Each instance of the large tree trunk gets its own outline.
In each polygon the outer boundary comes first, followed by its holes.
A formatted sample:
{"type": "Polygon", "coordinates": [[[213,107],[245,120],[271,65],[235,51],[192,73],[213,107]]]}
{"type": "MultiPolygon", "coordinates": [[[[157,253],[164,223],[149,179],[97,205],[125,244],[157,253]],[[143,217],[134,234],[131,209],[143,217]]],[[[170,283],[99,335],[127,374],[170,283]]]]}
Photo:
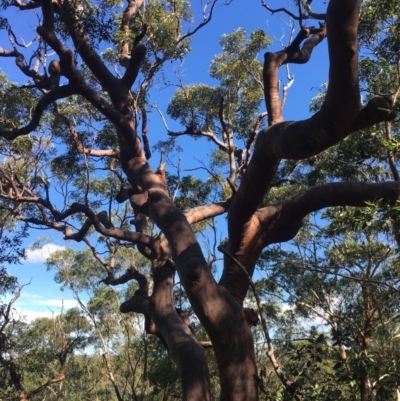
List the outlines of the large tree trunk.
{"type": "MultiPolygon", "coordinates": [[[[112,100],[112,107],[88,85],[76,69],[73,52],[67,50],[55,35],[53,3],[49,0],[43,0],[43,25],[37,30],[59,56],[62,73],[69,81],[69,85],[44,99],[47,106],[74,87],[74,92],[83,96],[111,122],[115,125],[119,142],[121,164],[135,194],[130,198],[135,212],[146,214],[161,230],[167,239],[169,248],[157,255],[159,265],[153,266],[154,288],[152,296],[138,293],[137,299],[122,305],[127,310],[137,307],[154,321],[173,358],[176,362],[181,376],[184,400],[201,401],[211,399],[208,369],[202,348],[175,310],[172,295],[174,268],[176,268],[193,309],[211,339],[219,369],[222,401],[258,401],[256,364],[250,322],[246,321],[243,304],[249,285],[248,276],[234,261],[242,262],[251,278],[258,257],[263,247],[270,243],[289,238],[282,228],[282,216],[291,216],[290,211],[296,211],[296,202],[286,202],[286,212],[282,214],[277,206],[273,214],[258,211],[282,158],[303,159],[318,153],[337,143],[355,130],[386,118],[385,102],[361,108],[358,81],[357,29],[360,0],[331,0],[328,7],[327,22],[330,61],[329,86],[325,101],[320,111],[308,120],[282,123],[281,104],[277,96],[277,70],[282,63],[307,61],[313,48],[325,37],[325,28],[319,30],[300,47],[300,43],[311,33],[304,29],[298,39],[279,55],[265,57],[264,75],[266,100],[271,127],[260,133],[253,156],[231,205],[228,217],[229,251],[236,260],[225,258],[224,270],[220,284],[216,283],[186,216],[176,207],[168,196],[165,180],[151,169],[136,130],[129,92],[145,54],[144,46],[133,46],[126,72],[120,80],[113,76],[97,54],[86,36],[78,12],[71,11],[75,17],[68,26],[76,48],[83,60],[112,100]]],[[[297,232],[301,219],[293,220],[290,235],[297,232]]],[[[123,59],[127,60],[127,50],[124,46],[123,59]]],[[[98,224],[95,229],[106,231],[98,224]]],[[[39,107],[38,121],[42,111],[39,107]]]]}
{"type": "Polygon", "coordinates": [[[217,284],[212,274],[210,267],[206,262],[196,238],[185,216],[161,190],[150,190],[149,195],[149,213],[154,222],[159,226],[166,236],[176,267],[193,309],[207,332],[212,342],[219,370],[221,386],[221,401],[258,401],[258,392],[256,382],[256,367],[253,343],[250,326],[247,322],[242,305],[238,302],[221,286],[217,284]]]}
{"type": "Polygon", "coordinates": [[[243,308],[238,305],[236,318],[226,323],[224,332],[213,341],[213,345],[219,371],[221,390],[221,401],[237,401],[258,400],[257,373],[253,341],[250,327],[247,323],[244,318],[243,308]]]}

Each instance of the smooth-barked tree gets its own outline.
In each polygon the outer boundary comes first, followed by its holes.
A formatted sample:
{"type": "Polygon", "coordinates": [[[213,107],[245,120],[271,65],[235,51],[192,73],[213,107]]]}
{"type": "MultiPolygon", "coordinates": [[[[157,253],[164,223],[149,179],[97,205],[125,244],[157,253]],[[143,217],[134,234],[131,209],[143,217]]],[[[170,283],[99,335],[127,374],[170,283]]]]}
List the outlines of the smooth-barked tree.
{"type": "MultiPolygon", "coordinates": [[[[1,77],[2,109],[0,119],[1,152],[0,183],[1,209],[12,218],[23,223],[62,232],[66,240],[86,243],[96,260],[105,270],[104,285],[121,285],[133,280],[137,282],[136,292],[120,306],[122,312],[143,314],[147,332],[159,336],[179,369],[183,400],[211,400],[210,375],[203,347],[190,328],[189,312],[176,307],[172,293],[176,274],[194,313],[209,337],[217,361],[222,400],[258,400],[260,380],[257,370],[251,329],[258,320],[258,312],[243,306],[258,258],[266,246],[293,239],[310,213],[329,207],[342,206],[363,207],[378,200],[390,205],[400,199],[399,179],[377,182],[338,181],[311,185],[274,203],[268,202],[269,190],[278,182],[288,182],[280,167],[282,161],[308,159],[343,141],[351,134],[380,122],[394,120],[398,85],[369,98],[363,105],[360,97],[358,31],[361,0],[329,0],[325,14],[313,13],[309,2],[297,2],[297,13],[288,13],[300,24],[299,32],[283,50],[265,53],[262,69],[255,56],[269,42],[261,31],[256,31],[245,44],[241,30],[221,41],[226,55],[214,61],[210,72],[222,83],[219,91],[204,87],[199,90],[182,86],[173,100],[188,109],[186,115],[178,114],[171,103],[168,113],[186,124],[184,133],[196,137],[206,137],[219,148],[214,162],[227,162],[228,172],[221,199],[207,205],[200,202],[177,202],[176,192],[184,179],[176,178],[175,193],[167,183],[164,163],[154,170],[149,164],[152,133],[148,133],[148,114],[153,83],[161,76],[167,62],[183,59],[190,50],[190,38],[211,21],[216,0],[207,2],[202,21],[186,31],[192,19],[189,1],[130,0],[120,14],[115,13],[117,2],[32,0],[26,3],[15,1],[2,1],[3,8],[34,13],[38,22],[33,45],[37,47],[29,59],[23,54],[27,45],[3,16],[0,21],[11,45],[0,48],[0,57],[14,57],[17,68],[31,80],[21,88],[1,77]],[[280,88],[278,74],[281,66],[307,63],[315,47],[324,41],[328,44],[329,84],[318,111],[309,118],[299,121],[284,121],[282,111],[288,87],[280,88]],[[224,255],[221,278],[216,282],[211,264],[216,260],[204,253],[192,225],[226,213],[227,239],[219,246],[224,255]],[[152,283],[134,264],[123,270],[118,263],[118,249],[132,245],[150,262],[152,283]],[[101,245],[108,253],[106,258],[89,240],[93,230],[100,234],[101,245]],[[264,96],[266,112],[254,113],[260,96],[264,96]],[[234,134],[245,141],[242,150],[234,143],[234,134]],[[318,27],[305,26],[310,19],[321,21],[318,27]],[[202,103],[210,94],[214,102],[202,103]],[[230,75],[223,75],[227,65],[230,75]],[[268,122],[260,129],[263,119],[268,122]]],[[[267,334],[268,355],[277,376],[288,393],[295,396],[299,385],[284,373],[275,357],[270,339],[267,334]]],[[[276,13],[262,0],[260,7],[276,13]]]]}

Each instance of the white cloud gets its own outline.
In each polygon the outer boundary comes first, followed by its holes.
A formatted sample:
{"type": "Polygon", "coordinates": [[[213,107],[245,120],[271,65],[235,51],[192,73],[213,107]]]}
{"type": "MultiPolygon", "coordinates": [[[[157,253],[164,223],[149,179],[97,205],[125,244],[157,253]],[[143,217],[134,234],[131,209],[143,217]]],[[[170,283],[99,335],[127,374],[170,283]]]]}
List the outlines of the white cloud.
{"type": "Polygon", "coordinates": [[[65,310],[79,306],[78,302],[74,299],[41,299],[43,300],[38,300],[36,303],[37,305],[46,306],[50,308],[62,308],[65,310]]]}
{"type": "Polygon", "coordinates": [[[17,316],[19,316],[24,322],[29,323],[38,318],[44,318],[42,317],[51,318],[59,314],[49,310],[47,311],[37,311],[21,309],[17,311],[17,316]]]}
{"type": "Polygon", "coordinates": [[[52,298],[47,298],[43,296],[35,294],[27,293],[22,293],[20,297],[17,302],[19,305],[23,305],[25,307],[29,307],[30,309],[34,308],[35,309],[40,307],[55,308],[64,309],[65,310],[79,306],[78,302],[74,298],[66,299],[62,297],[52,298]]]}
{"type": "Polygon", "coordinates": [[[36,299],[40,299],[41,297],[41,296],[36,294],[30,293],[26,291],[25,291],[21,293],[20,298],[36,299]]]}
{"type": "Polygon", "coordinates": [[[63,312],[65,313],[68,309],[79,307],[78,302],[74,299],[52,298],[45,299],[47,298],[32,294],[21,294],[21,296],[14,305],[17,316],[21,318],[28,323],[37,318],[42,317],[52,318],[63,312]]]}
{"type": "Polygon", "coordinates": [[[51,254],[59,250],[62,250],[66,248],[64,247],[53,244],[46,244],[48,245],[44,245],[41,249],[29,250],[26,253],[27,259],[26,257],[26,262],[33,263],[44,263],[51,254]]]}

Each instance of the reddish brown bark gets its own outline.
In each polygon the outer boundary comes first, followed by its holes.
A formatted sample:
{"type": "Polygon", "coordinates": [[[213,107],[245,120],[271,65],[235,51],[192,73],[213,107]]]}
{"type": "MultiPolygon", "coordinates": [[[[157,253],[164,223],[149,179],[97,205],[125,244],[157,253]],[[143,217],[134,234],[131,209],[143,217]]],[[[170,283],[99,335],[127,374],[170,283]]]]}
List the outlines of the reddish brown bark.
{"type": "MultiPolygon", "coordinates": [[[[270,127],[259,133],[251,161],[247,165],[238,190],[231,202],[217,203],[183,212],[176,207],[168,196],[164,176],[151,169],[148,163],[149,151],[143,150],[133,116],[133,108],[129,90],[135,81],[146,52],[145,46],[135,42],[130,50],[126,40],[122,45],[120,60],[127,70],[121,79],[116,78],[104,64],[88,39],[77,9],[68,10],[73,17],[68,27],[77,52],[108,95],[110,102],[90,87],[76,68],[72,51],[66,48],[55,33],[54,6],[51,0],[30,4],[31,8],[42,6],[43,23],[38,32],[44,40],[59,56],[59,64],[53,64],[50,73],[51,77],[64,76],[69,84],[58,88],[56,84],[41,98],[29,125],[13,131],[1,131],[0,135],[9,140],[28,133],[36,128],[45,109],[56,100],[75,94],[81,95],[114,124],[119,143],[119,159],[132,189],[118,200],[129,198],[135,212],[137,233],[114,227],[100,214],[96,214],[86,205],[75,204],[60,214],[48,200],[36,197],[11,177],[3,176],[12,189],[2,196],[17,203],[34,202],[42,213],[42,219],[20,216],[21,220],[50,227],[64,232],[67,239],[82,240],[91,226],[104,235],[138,244],[142,253],[153,262],[154,292],[149,296],[147,284],[137,271],[130,271],[118,278],[114,277],[111,268],[107,270],[108,276],[104,281],[112,285],[135,279],[139,282],[139,289],[131,299],[121,305],[121,311],[142,313],[155,325],[147,328],[164,341],[181,374],[183,396],[184,400],[207,400],[211,398],[209,376],[203,349],[175,308],[173,301],[173,278],[176,269],[194,311],[210,337],[218,364],[223,401],[254,401],[258,400],[257,375],[250,319],[242,304],[249,286],[247,274],[252,275],[257,259],[264,246],[293,238],[307,214],[325,207],[338,205],[363,206],[364,202],[378,199],[399,200],[399,182],[370,185],[351,183],[330,184],[305,190],[281,204],[259,209],[282,159],[303,159],[317,154],[340,141],[352,132],[377,122],[393,118],[388,100],[383,98],[372,99],[365,107],[361,106],[358,84],[357,27],[361,0],[331,0],[328,7],[326,24],[317,29],[303,28],[293,43],[281,52],[266,54],[264,66],[264,87],[270,127]],[[296,122],[283,122],[282,105],[278,92],[277,77],[279,67],[286,63],[306,63],[314,48],[327,36],[329,51],[329,87],[321,110],[309,119],[296,122]],[[219,285],[215,280],[189,224],[226,212],[228,208],[229,252],[234,258],[225,257],[223,274],[219,285]],[[58,223],[75,213],[84,213],[89,220],[74,234],[69,226],[58,223]],[[149,217],[162,231],[168,243],[161,243],[148,234],[144,215],[149,217]],[[247,273],[236,264],[235,259],[245,266],[247,273]]],[[[129,19],[142,3],[129,1],[123,17],[121,31],[126,32],[129,19]]],[[[78,149],[89,157],[101,155],[81,146],[75,132],[70,131],[78,149]]],[[[229,144],[223,147],[230,155],[230,163],[234,164],[235,148],[229,144]]],[[[150,68],[146,86],[165,57],[150,68]]],[[[248,154],[254,136],[245,148],[248,154]]],[[[112,150],[107,156],[116,156],[112,150]]]]}
{"type": "MultiPolygon", "coordinates": [[[[354,0],[342,2],[332,0],[329,4],[327,15],[328,46],[330,59],[329,84],[326,98],[320,111],[310,118],[302,121],[277,123],[263,130],[259,135],[252,158],[242,180],[240,187],[231,204],[228,215],[229,251],[251,271],[263,243],[256,233],[260,231],[259,221],[255,214],[267,191],[282,158],[293,159],[304,159],[319,153],[338,142],[352,132],[377,122],[395,117],[392,113],[386,110],[392,108],[385,98],[374,98],[365,107],[361,107],[358,83],[357,28],[360,2],[354,0]]],[[[226,258],[221,284],[240,301],[244,299],[247,289],[241,270],[226,258]]],[[[270,80],[270,74],[275,74],[277,65],[272,69],[265,67],[265,81],[270,80]]],[[[281,107],[273,101],[269,107],[274,108],[281,107]]],[[[266,63],[271,59],[268,55],[266,63]]],[[[268,228],[272,234],[272,229],[268,228]]]]}
{"type": "Polygon", "coordinates": [[[143,313],[146,317],[146,327],[148,332],[157,335],[167,347],[172,358],[177,364],[181,376],[183,400],[211,400],[208,366],[206,365],[203,347],[197,341],[187,324],[175,310],[173,295],[173,280],[175,272],[174,267],[169,260],[163,256],[163,252],[158,242],[153,249],[154,256],[152,269],[154,284],[153,293],[149,297],[147,281],[144,276],[137,273],[140,286],[132,298],[121,305],[121,311],[125,313],[130,312],[143,313]]]}
{"type": "Polygon", "coordinates": [[[224,288],[217,284],[206,262],[192,230],[183,213],[175,207],[168,197],[162,191],[152,189],[149,193],[149,208],[150,216],[164,233],[168,241],[176,267],[193,309],[208,333],[212,342],[220,373],[221,391],[221,400],[250,400],[257,399],[256,373],[253,344],[250,328],[246,321],[245,314],[242,306],[229,295],[224,288]]]}

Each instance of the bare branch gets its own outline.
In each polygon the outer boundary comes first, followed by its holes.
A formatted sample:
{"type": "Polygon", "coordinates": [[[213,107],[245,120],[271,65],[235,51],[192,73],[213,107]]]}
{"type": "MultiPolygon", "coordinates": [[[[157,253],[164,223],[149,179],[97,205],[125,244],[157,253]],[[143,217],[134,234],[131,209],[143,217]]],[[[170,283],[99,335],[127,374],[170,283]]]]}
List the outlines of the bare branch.
{"type": "Polygon", "coordinates": [[[209,23],[211,21],[213,12],[215,5],[217,2],[217,0],[211,0],[206,2],[208,3],[204,6],[203,11],[203,21],[194,29],[189,31],[184,35],[180,37],[177,43],[178,43],[184,40],[193,35],[199,30],[209,23]],[[206,11],[208,7],[211,2],[211,5],[210,10],[207,15],[206,11]]]}
{"type": "Polygon", "coordinates": [[[114,158],[119,159],[119,153],[115,151],[110,149],[106,150],[97,150],[89,148],[84,147],[78,136],[78,135],[73,126],[70,120],[64,115],[60,111],[56,103],[54,109],[56,113],[68,128],[71,134],[73,140],[76,146],[78,152],[84,155],[87,155],[95,157],[105,157],[105,156],[114,158]]]}
{"type": "Polygon", "coordinates": [[[220,202],[212,204],[200,206],[194,208],[188,209],[183,212],[189,224],[193,224],[222,214],[227,212],[229,207],[230,201],[226,201],[224,202],[220,202]]]}
{"type": "Polygon", "coordinates": [[[228,148],[227,144],[217,138],[213,132],[209,131],[194,130],[190,128],[185,131],[179,132],[173,132],[168,130],[168,135],[172,137],[177,137],[186,135],[196,137],[205,137],[209,139],[217,145],[219,149],[227,153],[228,153],[228,148]]]}
{"type": "Polygon", "coordinates": [[[298,4],[299,2],[300,15],[298,16],[294,14],[290,11],[285,8],[280,8],[274,9],[265,3],[265,0],[261,0],[262,6],[272,13],[273,14],[277,13],[282,12],[289,16],[291,18],[298,21],[306,19],[310,19],[325,20],[327,15],[323,14],[313,13],[310,8],[306,8],[307,12],[307,14],[305,15],[301,13],[300,5],[301,1],[299,0],[298,4]]]}

